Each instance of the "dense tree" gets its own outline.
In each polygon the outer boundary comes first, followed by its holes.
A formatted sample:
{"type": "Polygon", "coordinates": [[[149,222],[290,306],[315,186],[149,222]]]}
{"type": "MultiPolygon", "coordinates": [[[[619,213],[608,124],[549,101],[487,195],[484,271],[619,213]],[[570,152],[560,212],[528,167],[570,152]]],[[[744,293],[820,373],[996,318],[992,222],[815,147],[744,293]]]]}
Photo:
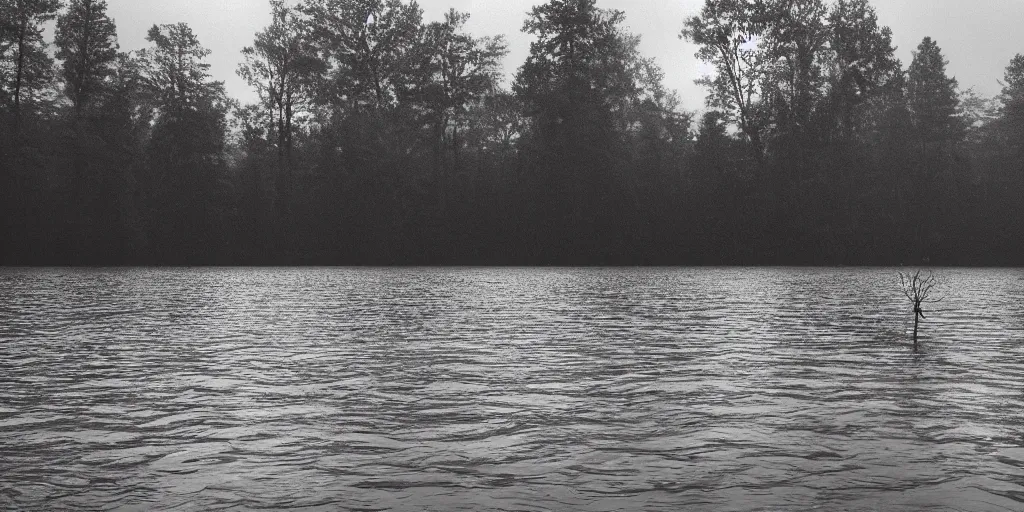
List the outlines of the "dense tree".
{"type": "Polygon", "coordinates": [[[597,8],[594,0],[553,0],[532,9],[524,26],[523,31],[535,36],[529,56],[517,74],[514,89],[523,102],[531,122],[532,180],[537,192],[536,224],[542,226],[540,244],[551,249],[556,259],[570,262],[574,255],[590,254],[613,261],[621,256],[638,232],[626,227],[637,220],[641,209],[635,183],[625,172],[630,166],[625,137],[634,113],[648,91],[641,79],[650,64],[638,55],[639,38],[623,31],[624,12],[597,8]]]}
{"type": "Polygon", "coordinates": [[[26,103],[30,104],[45,92],[51,78],[52,59],[47,52],[47,44],[43,38],[45,23],[54,19],[60,6],[59,0],[1,0],[0,5],[0,20],[4,20],[0,29],[0,90],[4,101],[10,108],[16,129],[22,119],[23,107],[26,103]]]}
{"type": "Polygon", "coordinates": [[[914,125],[921,144],[954,142],[959,136],[962,126],[957,115],[959,103],[956,79],[946,75],[947,62],[936,42],[927,36],[918,47],[908,73],[908,100],[914,125]]]}
{"type": "MultiPolygon", "coordinates": [[[[1024,54],[1017,54],[1012,60],[1005,72],[1001,100],[1003,105],[1004,129],[1007,144],[1020,162],[1024,162],[1024,54]]],[[[1024,174],[1024,166],[1019,166],[1020,172],[1024,174]]]]}
{"type": "Polygon", "coordinates": [[[409,93],[409,89],[415,82],[413,62],[414,48],[419,39],[422,22],[422,10],[416,2],[405,3],[400,0],[308,0],[300,7],[311,22],[312,35],[318,44],[320,56],[328,67],[327,80],[323,82],[319,98],[321,104],[339,105],[349,109],[382,109],[395,106],[409,93]]]}
{"type": "MultiPolygon", "coordinates": [[[[765,49],[765,56],[770,65],[766,65],[762,93],[770,116],[768,120],[775,128],[776,138],[785,138],[782,143],[791,145],[785,150],[792,154],[805,153],[808,147],[813,147],[813,134],[817,131],[812,118],[821,104],[825,93],[826,67],[832,56],[826,50],[832,31],[827,19],[828,9],[824,0],[791,0],[783,2],[768,2],[763,15],[765,29],[757,44],[765,49]]],[[[806,162],[798,161],[793,165],[806,165],[806,162]]]]}
{"type": "Polygon", "coordinates": [[[880,26],[874,8],[865,0],[838,0],[829,17],[829,23],[832,28],[829,44],[835,55],[829,75],[830,102],[835,114],[836,129],[833,133],[837,141],[851,141],[859,137],[863,140],[865,125],[869,122],[867,106],[889,82],[893,74],[901,71],[892,42],[892,33],[889,27],[880,26]]]}
{"type": "Polygon", "coordinates": [[[467,136],[471,146],[503,156],[509,156],[514,150],[517,144],[527,129],[526,119],[523,113],[524,109],[518,97],[506,90],[495,90],[486,95],[480,101],[469,104],[467,115],[470,119],[469,125],[471,131],[467,136]]]}
{"type": "Polygon", "coordinates": [[[203,106],[212,99],[219,99],[223,94],[223,83],[211,81],[209,71],[210,65],[205,60],[211,52],[201,45],[190,27],[182,22],[176,24],[154,25],[149,31],[146,39],[153,45],[139,53],[146,67],[144,76],[155,98],[155,105],[160,117],[169,118],[184,115],[203,106]]]}
{"type": "Polygon", "coordinates": [[[762,3],[740,0],[706,1],[700,14],[687,19],[681,37],[699,46],[697,58],[712,65],[716,72],[697,81],[709,88],[708,105],[727,115],[731,121],[735,122],[743,135],[750,143],[755,155],[760,159],[763,149],[763,132],[766,122],[763,110],[764,92],[762,88],[768,57],[760,42],[764,33],[762,3]]]}
{"type": "MultiPolygon", "coordinates": [[[[903,100],[886,103],[902,92],[901,63],[896,58],[890,29],[879,24],[876,12],[867,0],[838,0],[828,14],[829,46],[825,75],[827,90],[821,104],[816,128],[821,136],[817,150],[826,162],[824,182],[831,183],[835,191],[833,228],[841,237],[853,237],[861,218],[875,216],[865,223],[880,224],[877,197],[892,197],[892,177],[899,173],[882,170],[871,164],[870,149],[873,123],[883,116],[883,108],[903,108],[903,100]]],[[[886,129],[884,136],[889,144],[896,134],[886,129]]],[[[845,245],[839,240],[835,245],[845,245]]]]}
{"type": "Polygon", "coordinates": [[[455,159],[454,165],[458,165],[458,157],[461,144],[460,135],[465,128],[467,112],[470,106],[478,102],[487,94],[495,90],[500,79],[500,62],[508,52],[504,38],[475,38],[464,31],[464,26],[470,15],[452,10],[445,14],[444,21],[431,23],[426,28],[423,44],[427,82],[423,88],[427,107],[431,111],[432,123],[435,127],[438,142],[446,153],[450,150],[455,159]]]}
{"type": "Polygon", "coordinates": [[[909,213],[913,229],[912,243],[922,257],[928,257],[943,236],[936,222],[938,211],[944,207],[941,200],[942,194],[939,189],[944,183],[953,184],[949,174],[953,169],[956,147],[963,135],[963,125],[958,115],[959,97],[957,90],[957,81],[946,74],[947,63],[935,41],[927,36],[918,47],[908,71],[907,92],[907,101],[912,129],[912,147],[916,147],[915,165],[911,167],[910,195],[913,201],[909,213]]]}
{"type": "Polygon", "coordinates": [[[210,80],[209,64],[204,61],[211,51],[202,46],[188,25],[180,23],[151,27],[147,37],[152,46],[140,52],[144,67],[143,79],[153,98],[154,121],[147,149],[149,167],[144,186],[147,193],[149,228],[159,242],[152,249],[156,257],[179,262],[215,258],[222,247],[213,234],[226,212],[219,202],[226,163],[224,157],[227,112],[231,106],[224,93],[223,83],[210,80]]]}
{"type": "Polygon", "coordinates": [[[99,253],[109,249],[114,242],[109,235],[120,230],[123,219],[114,207],[119,190],[124,189],[122,180],[117,179],[120,161],[114,157],[118,151],[110,139],[102,108],[108,101],[118,56],[115,24],[106,14],[107,4],[102,0],[73,0],[57,19],[55,39],[57,49],[56,56],[60,61],[64,95],[71,103],[71,121],[66,133],[71,175],[68,180],[67,209],[74,212],[73,221],[69,227],[69,236],[83,262],[93,258],[92,252],[99,253]]]}
{"type": "MultiPolygon", "coordinates": [[[[29,251],[30,239],[47,239],[38,235],[60,221],[58,217],[47,215],[48,200],[56,195],[54,189],[41,177],[56,174],[57,166],[52,156],[55,148],[59,147],[47,122],[54,109],[53,64],[44,35],[46,24],[54,18],[60,5],[57,0],[0,0],[0,190],[0,213],[5,241],[0,240],[7,254],[29,251]]],[[[36,244],[35,251],[44,244],[36,244]]]]}
{"type": "Polygon", "coordinates": [[[270,132],[276,134],[277,161],[276,178],[277,205],[279,212],[286,213],[291,200],[291,193],[294,180],[292,174],[296,116],[307,114],[310,106],[313,76],[321,71],[321,61],[316,58],[309,33],[309,26],[296,9],[287,5],[281,0],[272,0],[271,5],[272,23],[257,35],[253,45],[242,49],[243,59],[237,73],[255,88],[260,98],[259,106],[269,112],[270,132]]]}
{"type": "Polygon", "coordinates": [[[623,12],[601,9],[597,0],[547,0],[529,11],[523,29],[533,37],[528,59],[519,67],[510,91],[501,86],[505,40],[468,32],[468,14],[452,11],[427,24],[417,2],[405,0],[274,0],[269,24],[243,52],[239,74],[257,91],[257,103],[239,107],[210,76],[209,54],[186,24],[154,26],[147,49],[120,54],[104,0],[70,0],[55,24],[57,75],[43,36],[58,7],[53,0],[0,0],[0,189],[1,263],[510,264],[538,263],[867,264],[912,263],[1021,264],[1024,178],[1024,56],[1012,59],[997,99],[958,89],[934,40],[924,40],[908,70],[896,59],[890,29],[881,25],[868,0],[709,0],[682,30],[712,71],[705,79],[709,109],[700,116],[684,111],[657,64],[639,53],[640,38],[626,31],[623,12]]]}
{"type": "Polygon", "coordinates": [[[90,107],[101,93],[105,81],[114,73],[113,69],[117,61],[118,47],[114,22],[106,14],[107,4],[105,0],[71,0],[65,12],[58,18],[55,40],[58,49],[56,56],[62,63],[62,73],[67,97],[71,100],[77,115],[81,115],[82,111],[90,107]]]}
{"type": "Polygon", "coordinates": [[[109,218],[108,244],[96,257],[98,262],[104,262],[104,254],[120,254],[122,262],[134,262],[148,255],[144,252],[148,238],[146,220],[142,214],[148,210],[142,202],[144,193],[149,196],[152,192],[140,188],[146,175],[145,147],[149,143],[153,122],[152,94],[146,83],[143,61],[131,54],[119,53],[107,82],[98,120],[94,124],[99,137],[104,141],[105,190],[95,198],[102,203],[99,216],[109,218]]]}

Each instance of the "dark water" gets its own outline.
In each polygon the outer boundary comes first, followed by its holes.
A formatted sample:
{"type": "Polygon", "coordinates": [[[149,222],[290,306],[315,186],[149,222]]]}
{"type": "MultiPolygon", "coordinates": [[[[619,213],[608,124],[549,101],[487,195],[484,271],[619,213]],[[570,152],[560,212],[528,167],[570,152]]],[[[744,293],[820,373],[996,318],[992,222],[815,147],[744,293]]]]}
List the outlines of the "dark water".
{"type": "Polygon", "coordinates": [[[148,510],[266,509],[347,510],[728,510],[1024,510],[1024,270],[938,270],[946,300],[925,314],[922,355],[910,353],[911,315],[897,288],[894,269],[412,269],[6,270],[0,270],[0,509],[99,509],[148,510]]]}

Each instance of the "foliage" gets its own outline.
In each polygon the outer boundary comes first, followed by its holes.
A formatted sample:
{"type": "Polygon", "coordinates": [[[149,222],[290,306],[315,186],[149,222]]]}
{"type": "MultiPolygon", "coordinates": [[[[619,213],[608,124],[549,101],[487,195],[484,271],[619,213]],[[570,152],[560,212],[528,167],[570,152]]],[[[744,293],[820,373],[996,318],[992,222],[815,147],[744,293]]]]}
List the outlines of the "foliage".
{"type": "Polygon", "coordinates": [[[1024,211],[1024,56],[1008,62],[1002,95],[992,99],[958,88],[935,41],[925,38],[907,69],[895,56],[892,36],[867,0],[708,0],[682,31],[712,72],[700,82],[708,88],[707,108],[701,113],[685,111],[657,63],[641,54],[641,39],[627,30],[625,12],[603,9],[597,0],[545,0],[528,12],[522,28],[533,40],[510,85],[504,83],[505,38],[472,33],[469,14],[451,10],[432,23],[412,0],[273,0],[270,21],[243,51],[238,73],[258,94],[254,105],[238,105],[210,75],[209,52],[185,23],[158,25],[149,30],[148,48],[120,54],[105,0],[69,0],[63,12],[55,0],[0,0],[0,153],[3,263],[346,264],[844,264],[1022,264],[1024,211]],[[56,74],[43,28],[56,15],[56,74]]]}
{"type": "Polygon", "coordinates": [[[959,102],[957,91],[958,86],[955,78],[948,77],[946,73],[947,62],[935,41],[927,36],[918,47],[909,69],[907,91],[912,120],[922,143],[953,141],[959,136],[958,131],[962,128],[957,117],[959,102]]]}
{"type": "Polygon", "coordinates": [[[52,75],[52,60],[47,51],[48,44],[43,40],[45,25],[55,17],[60,6],[59,0],[0,0],[0,98],[11,110],[15,123],[20,122],[23,106],[32,106],[44,100],[52,75]]]}
{"type": "Polygon", "coordinates": [[[106,14],[107,4],[105,0],[71,0],[67,9],[57,20],[55,42],[58,49],[55,57],[62,62],[62,72],[65,85],[65,93],[79,112],[91,106],[102,93],[107,79],[113,74],[118,54],[116,30],[114,23],[106,14]]]}
{"type": "Polygon", "coordinates": [[[432,23],[425,27],[425,36],[421,44],[425,60],[421,64],[425,71],[423,75],[426,81],[422,87],[425,103],[443,145],[451,148],[457,157],[460,148],[459,134],[464,128],[469,108],[480,101],[489,93],[495,91],[500,81],[500,65],[508,50],[503,37],[475,38],[464,31],[464,26],[470,15],[452,10],[445,14],[445,21],[432,23]]]}
{"type": "Polygon", "coordinates": [[[758,154],[762,151],[762,133],[764,122],[762,111],[765,94],[762,87],[765,74],[766,52],[759,43],[764,33],[760,3],[752,3],[745,0],[707,1],[700,14],[687,19],[681,37],[699,46],[697,58],[712,65],[716,73],[697,81],[709,89],[707,105],[727,115],[736,124],[758,154]]]}
{"type": "Polygon", "coordinates": [[[1024,173],[1024,156],[1024,54],[1017,54],[1011,61],[1005,72],[1001,97],[1003,120],[1003,132],[1006,138],[1006,143],[1012,148],[1011,150],[1017,158],[1019,172],[1024,173]]]}
{"type": "Polygon", "coordinates": [[[299,7],[310,22],[311,35],[317,45],[318,55],[329,69],[321,81],[318,98],[321,104],[354,109],[384,109],[396,106],[415,84],[413,65],[413,47],[417,44],[422,25],[422,11],[415,2],[405,3],[400,0],[308,0],[299,7]]]}

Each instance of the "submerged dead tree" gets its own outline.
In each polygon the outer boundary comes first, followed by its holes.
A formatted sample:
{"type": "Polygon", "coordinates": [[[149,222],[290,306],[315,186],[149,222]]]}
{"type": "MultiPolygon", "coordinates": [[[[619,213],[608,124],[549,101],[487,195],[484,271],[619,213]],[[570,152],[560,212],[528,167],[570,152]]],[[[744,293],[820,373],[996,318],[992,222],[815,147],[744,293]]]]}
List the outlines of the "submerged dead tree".
{"type": "Polygon", "coordinates": [[[936,284],[936,278],[930,273],[924,277],[919,269],[912,274],[900,272],[899,277],[903,294],[913,303],[914,321],[914,329],[913,333],[914,347],[915,352],[919,351],[918,334],[919,320],[925,319],[922,308],[922,304],[940,302],[942,298],[936,298],[932,297],[932,292],[936,284]]]}

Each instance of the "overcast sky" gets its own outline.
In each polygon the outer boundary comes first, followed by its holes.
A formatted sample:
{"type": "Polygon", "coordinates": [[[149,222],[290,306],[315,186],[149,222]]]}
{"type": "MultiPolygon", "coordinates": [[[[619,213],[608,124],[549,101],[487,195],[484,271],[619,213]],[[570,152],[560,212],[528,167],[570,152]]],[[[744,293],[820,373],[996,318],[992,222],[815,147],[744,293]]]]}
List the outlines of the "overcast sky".
{"type": "MultiPolygon", "coordinates": [[[[907,66],[911,59],[911,53],[926,35],[936,39],[950,63],[948,71],[958,79],[962,88],[973,87],[986,96],[997,95],[1001,88],[998,82],[1010,60],[1016,53],[1024,53],[1024,40],[1019,36],[1024,23],[1024,0],[872,0],[882,23],[893,29],[898,55],[907,66]]],[[[122,51],[144,48],[146,32],[151,25],[184,21],[192,27],[203,44],[213,51],[210,60],[215,78],[226,82],[228,93],[243,101],[251,101],[255,95],[235,73],[241,49],[252,42],[254,34],[269,22],[269,0],[108,0],[110,16],[116,20],[122,51]]],[[[686,109],[697,110],[703,108],[705,92],[693,83],[700,71],[694,55],[696,48],[677,38],[685,17],[697,13],[705,0],[598,0],[599,7],[625,10],[629,29],[643,36],[642,52],[655,58],[666,73],[666,85],[679,91],[686,109]]],[[[476,35],[506,35],[511,52],[504,63],[509,77],[527,56],[530,38],[520,32],[526,11],[543,0],[419,0],[428,21],[438,20],[450,7],[471,13],[468,29],[476,35]]]]}

